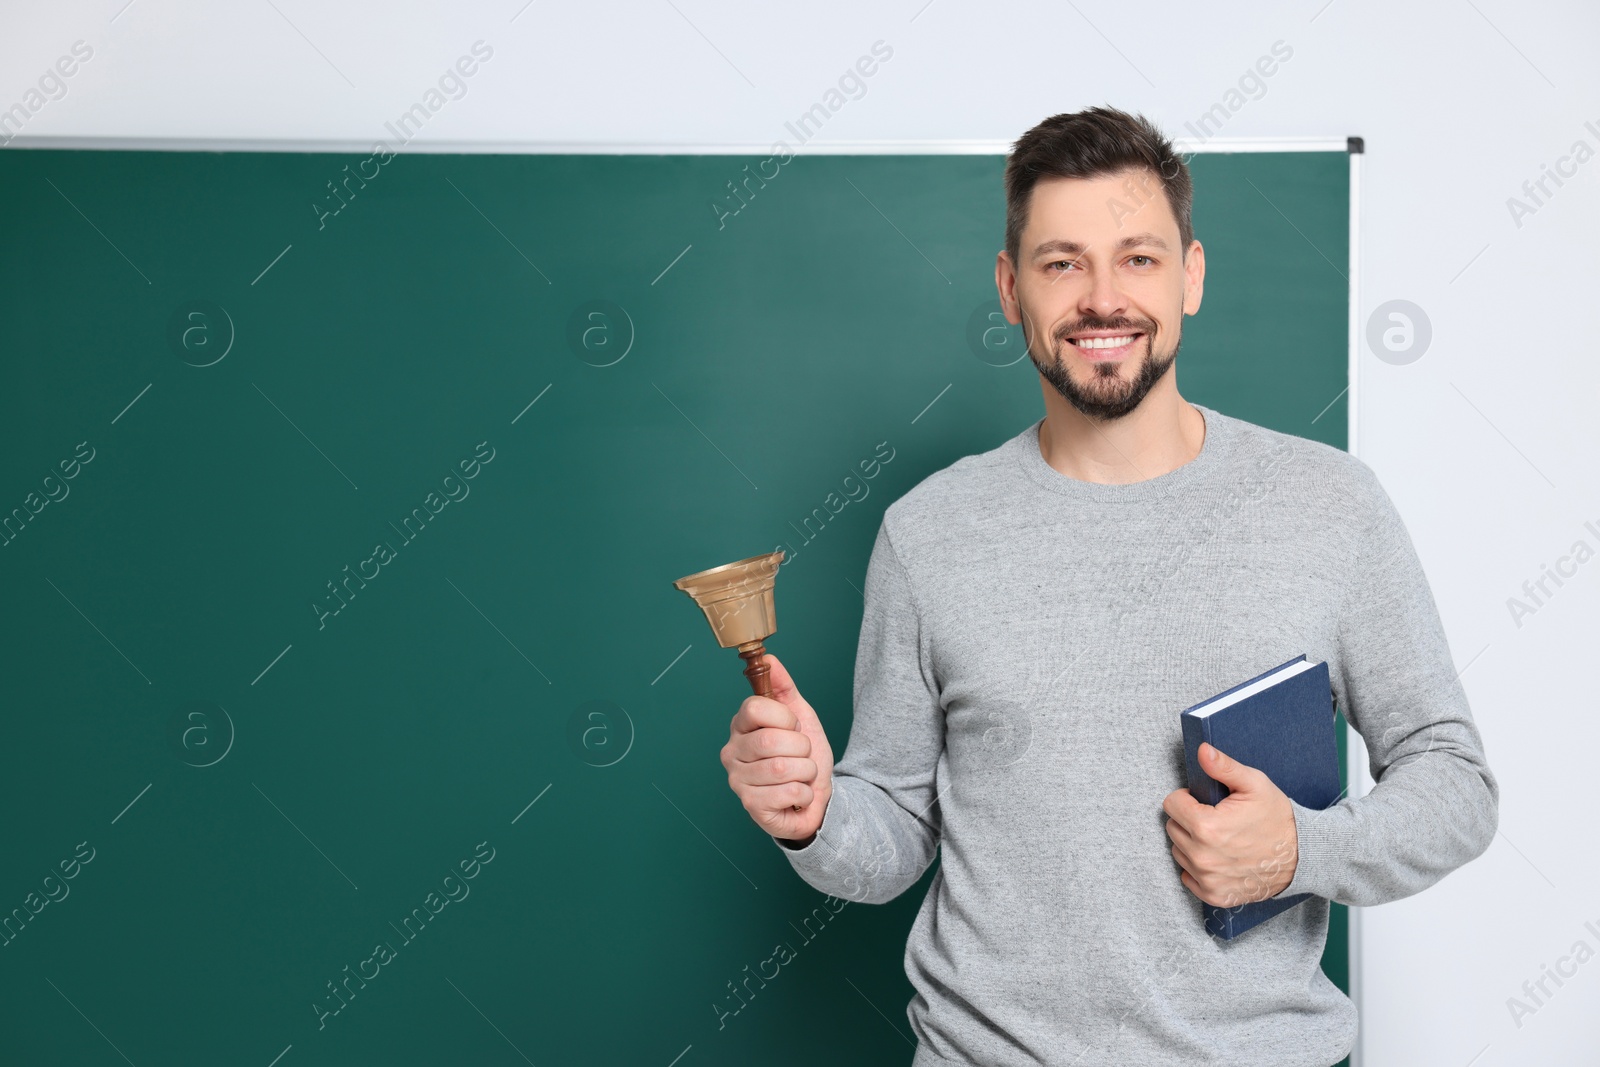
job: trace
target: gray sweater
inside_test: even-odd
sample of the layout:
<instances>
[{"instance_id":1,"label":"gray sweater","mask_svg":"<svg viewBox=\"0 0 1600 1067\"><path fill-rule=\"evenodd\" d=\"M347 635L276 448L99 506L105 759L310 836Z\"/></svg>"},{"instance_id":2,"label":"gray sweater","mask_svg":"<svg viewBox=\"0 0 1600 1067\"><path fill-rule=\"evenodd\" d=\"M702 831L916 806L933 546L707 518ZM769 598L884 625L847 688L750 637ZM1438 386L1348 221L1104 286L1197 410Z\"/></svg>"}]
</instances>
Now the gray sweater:
<instances>
[{"instance_id":1,"label":"gray sweater","mask_svg":"<svg viewBox=\"0 0 1600 1067\"><path fill-rule=\"evenodd\" d=\"M907 1013L919 1043L913 1067L963 1064L1329 1067L1353 1047L1357 1011L1319 969L1331 902L1371 906L1418 892L1485 850L1496 830L1498 795L1423 572L1403 523L1370 468L1345 452L1201 408L1207 428L1198 457L1167 474L1128 485L1091 484L1054 471L1040 454L1037 422L1007 442L930 475L887 509L869 561L854 683L854 718L819 834L802 849L777 842L807 884L840 898L882 904L914 884L942 849L942 860L910 932L903 962L915 992ZM1365 742L1376 787L1320 813L1295 805L1299 866L1286 892L1314 896L1228 944L1205 934L1198 900L1183 887L1164 829L1163 796L1186 784L1179 711L1299 654L1328 663L1338 703Z\"/></svg>"}]
</instances>

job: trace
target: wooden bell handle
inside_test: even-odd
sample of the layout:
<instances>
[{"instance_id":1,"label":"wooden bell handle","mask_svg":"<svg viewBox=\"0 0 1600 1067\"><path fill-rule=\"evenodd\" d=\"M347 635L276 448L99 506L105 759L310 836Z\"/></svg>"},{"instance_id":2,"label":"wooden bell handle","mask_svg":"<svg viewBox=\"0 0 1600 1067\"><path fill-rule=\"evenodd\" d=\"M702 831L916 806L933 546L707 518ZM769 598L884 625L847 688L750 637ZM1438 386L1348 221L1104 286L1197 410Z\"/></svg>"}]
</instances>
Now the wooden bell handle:
<instances>
[{"instance_id":1,"label":"wooden bell handle","mask_svg":"<svg viewBox=\"0 0 1600 1067\"><path fill-rule=\"evenodd\" d=\"M738 654L747 664L744 673L751 685L754 694L770 698L772 694L770 676L770 668L765 662L766 651L763 642L757 641L749 645L741 646Z\"/></svg>"}]
</instances>

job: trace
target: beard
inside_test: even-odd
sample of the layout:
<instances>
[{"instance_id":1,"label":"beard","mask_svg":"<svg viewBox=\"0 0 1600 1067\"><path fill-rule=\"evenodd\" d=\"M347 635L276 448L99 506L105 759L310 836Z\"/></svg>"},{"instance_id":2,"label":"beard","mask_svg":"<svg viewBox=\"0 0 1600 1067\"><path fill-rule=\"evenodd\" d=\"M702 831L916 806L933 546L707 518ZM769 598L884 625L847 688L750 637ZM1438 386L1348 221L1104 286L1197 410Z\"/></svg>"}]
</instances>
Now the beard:
<instances>
[{"instance_id":1,"label":"beard","mask_svg":"<svg viewBox=\"0 0 1600 1067\"><path fill-rule=\"evenodd\" d=\"M1084 415L1102 421L1118 419L1135 410L1154 386L1171 367L1181 346L1181 310L1178 334L1170 352L1158 356L1154 351L1154 337L1157 327L1153 321L1120 317L1105 319L1089 316L1063 325L1054 332L1054 354L1048 362L1042 362L1034 353L1031 338L1027 339L1027 352L1039 374L1055 388L1058 393ZM1128 361L1089 363L1090 381L1080 384L1071 377L1064 355L1067 335L1084 330L1124 330L1143 333L1146 351L1132 377L1124 377L1123 369Z\"/></svg>"}]
</instances>

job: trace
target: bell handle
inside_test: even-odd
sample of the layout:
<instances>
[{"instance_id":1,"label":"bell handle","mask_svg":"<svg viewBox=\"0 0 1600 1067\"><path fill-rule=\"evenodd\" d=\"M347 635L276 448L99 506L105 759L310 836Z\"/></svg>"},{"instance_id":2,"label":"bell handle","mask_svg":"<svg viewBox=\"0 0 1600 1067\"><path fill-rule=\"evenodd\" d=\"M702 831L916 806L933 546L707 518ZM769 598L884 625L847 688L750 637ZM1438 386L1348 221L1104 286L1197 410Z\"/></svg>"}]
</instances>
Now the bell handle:
<instances>
[{"instance_id":1,"label":"bell handle","mask_svg":"<svg viewBox=\"0 0 1600 1067\"><path fill-rule=\"evenodd\" d=\"M770 668L765 662L766 651L761 640L739 645L739 656L748 664L743 672L749 681L755 696L772 697Z\"/></svg>"}]
</instances>

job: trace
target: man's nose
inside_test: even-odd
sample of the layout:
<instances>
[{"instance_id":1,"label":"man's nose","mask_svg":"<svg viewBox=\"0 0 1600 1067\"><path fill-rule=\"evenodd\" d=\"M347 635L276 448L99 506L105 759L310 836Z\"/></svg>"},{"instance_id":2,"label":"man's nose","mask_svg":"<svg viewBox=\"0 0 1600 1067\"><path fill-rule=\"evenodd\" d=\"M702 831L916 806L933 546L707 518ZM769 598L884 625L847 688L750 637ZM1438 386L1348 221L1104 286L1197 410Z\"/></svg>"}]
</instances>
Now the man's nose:
<instances>
[{"instance_id":1,"label":"man's nose","mask_svg":"<svg viewBox=\"0 0 1600 1067\"><path fill-rule=\"evenodd\" d=\"M1101 318L1110 318L1122 315L1127 309L1127 299L1113 272L1108 270L1097 270L1093 272L1090 286L1082 295L1080 302L1080 310L1087 314L1092 314Z\"/></svg>"}]
</instances>

